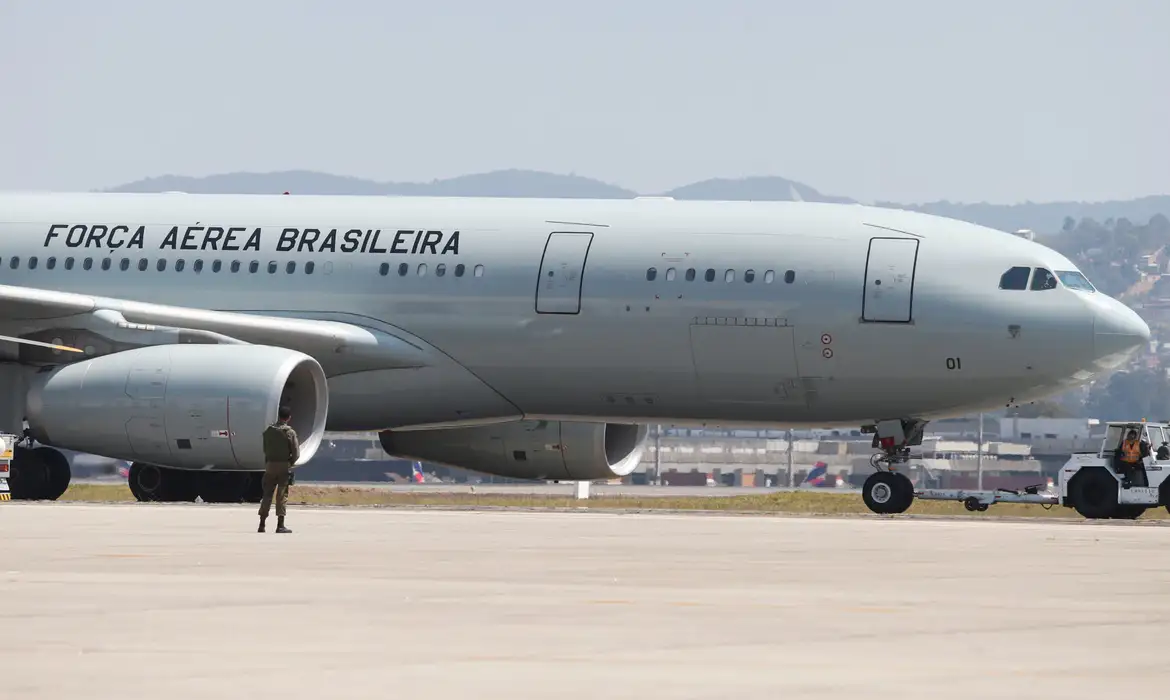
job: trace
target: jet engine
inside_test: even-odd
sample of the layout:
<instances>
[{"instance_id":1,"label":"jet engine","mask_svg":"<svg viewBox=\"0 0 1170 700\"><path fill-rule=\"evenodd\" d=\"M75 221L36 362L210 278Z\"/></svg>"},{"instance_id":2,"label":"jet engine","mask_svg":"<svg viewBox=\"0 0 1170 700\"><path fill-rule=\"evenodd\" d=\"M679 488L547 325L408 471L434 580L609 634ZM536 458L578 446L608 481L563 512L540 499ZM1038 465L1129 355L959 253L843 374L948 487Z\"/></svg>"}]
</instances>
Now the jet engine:
<instances>
[{"instance_id":1,"label":"jet engine","mask_svg":"<svg viewBox=\"0 0 1170 700\"><path fill-rule=\"evenodd\" d=\"M311 459L322 441L328 410L328 390L324 371L313 357L289 349L256 345L153 345L102 356L40 372L30 377L26 417L32 437L43 444L121 459L183 469L263 470L264 464L262 434L266 426L276 419L281 402L292 408L291 424L300 439L299 465Z\"/></svg>"},{"instance_id":2,"label":"jet engine","mask_svg":"<svg viewBox=\"0 0 1170 700\"><path fill-rule=\"evenodd\" d=\"M549 421L522 421L461 428L400 431L384 431L379 434L382 447L389 455L449 465L493 475L519 479L584 481L609 479L627 475L637 466L645 449L649 427L642 425Z\"/></svg>"}]
</instances>

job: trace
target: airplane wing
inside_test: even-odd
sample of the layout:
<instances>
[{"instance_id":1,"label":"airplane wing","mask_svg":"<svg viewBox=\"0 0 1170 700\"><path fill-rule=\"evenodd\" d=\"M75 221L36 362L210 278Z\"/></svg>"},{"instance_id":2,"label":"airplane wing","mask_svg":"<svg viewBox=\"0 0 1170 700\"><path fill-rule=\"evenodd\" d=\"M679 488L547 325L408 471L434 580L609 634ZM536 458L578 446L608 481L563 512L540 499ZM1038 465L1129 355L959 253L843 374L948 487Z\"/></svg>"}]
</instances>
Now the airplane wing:
<instances>
[{"instance_id":1,"label":"airplane wing","mask_svg":"<svg viewBox=\"0 0 1170 700\"><path fill-rule=\"evenodd\" d=\"M235 343L269 345L300 351L316 358L327 372L344 355L346 370L409 368L427 366L426 351L404 340L376 330L342 322L240 312L230 312L158 304L0 284L0 325L8 334L0 334L0 356L25 364L59 364L63 359L59 353L105 354L148 345L179 343Z\"/></svg>"}]
</instances>

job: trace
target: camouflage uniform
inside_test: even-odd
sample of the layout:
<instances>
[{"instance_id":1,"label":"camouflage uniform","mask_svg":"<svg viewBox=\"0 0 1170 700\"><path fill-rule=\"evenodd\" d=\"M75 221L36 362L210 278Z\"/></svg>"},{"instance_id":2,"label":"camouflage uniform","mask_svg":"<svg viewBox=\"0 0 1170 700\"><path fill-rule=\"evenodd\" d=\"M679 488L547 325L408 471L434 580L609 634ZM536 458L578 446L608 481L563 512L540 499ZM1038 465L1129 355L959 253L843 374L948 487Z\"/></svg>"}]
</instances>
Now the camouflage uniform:
<instances>
[{"instance_id":1,"label":"camouflage uniform","mask_svg":"<svg viewBox=\"0 0 1170 700\"><path fill-rule=\"evenodd\" d=\"M266 465L263 481L263 497L259 508L260 524L259 531L264 532L264 522L267 517L275 494L278 523L277 532L290 532L284 526L284 522L291 469L299 457L299 445L295 430L285 422L278 422L267 427L263 434L263 442Z\"/></svg>"}]
</instances>

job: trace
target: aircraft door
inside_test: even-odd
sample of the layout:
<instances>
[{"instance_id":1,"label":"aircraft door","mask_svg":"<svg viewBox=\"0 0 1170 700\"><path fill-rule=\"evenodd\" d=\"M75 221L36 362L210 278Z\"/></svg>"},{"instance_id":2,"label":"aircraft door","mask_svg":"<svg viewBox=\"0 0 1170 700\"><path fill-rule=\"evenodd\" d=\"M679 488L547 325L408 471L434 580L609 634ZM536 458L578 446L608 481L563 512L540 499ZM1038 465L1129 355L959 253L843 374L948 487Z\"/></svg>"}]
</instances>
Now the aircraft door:
<instances>
[{"instance_id":1,"label":"aircraft door","mask_svg":"<svg viewBox=\"0 0 1170 700\"><path fill-rule=\"evenodd\" d=\"M862 312L862 320L867 322L908 323L912 320L913 287L919 241L912 238L871 238L867 260Z\"/></svg>"},{"instance_id":2,"label":"aircraft door","mask_svg":"<svg viewBox=\"0 0 1170 700\"><path fill-rule=\"evenodd\" d=\"M552 232L547 241L541 264L536 295L536 313L559 314L577 314L580 310L583 273L593 234L586 232L576 233Z\"/></svg>"}]
</instances>

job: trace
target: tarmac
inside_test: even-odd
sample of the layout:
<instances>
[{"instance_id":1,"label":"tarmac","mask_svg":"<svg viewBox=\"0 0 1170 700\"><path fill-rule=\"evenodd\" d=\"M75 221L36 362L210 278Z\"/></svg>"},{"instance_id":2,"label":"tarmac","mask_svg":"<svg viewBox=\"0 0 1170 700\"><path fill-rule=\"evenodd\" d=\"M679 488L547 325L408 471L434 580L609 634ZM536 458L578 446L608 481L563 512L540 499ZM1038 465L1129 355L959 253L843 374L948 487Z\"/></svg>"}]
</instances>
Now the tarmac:
<instances>
[{"instance_id":1,"label":"tarmac","mask_svg":"<svg viewBox=\"0 0 1170 700\"><path fill-rule=\"evenodd\" d=\"M816 518L531 512L431 512L401 509L292 508L288 534L255 534L254 509L236 506L123 504L114 505L4 503L0 505L0 698L171 699L222 697L275 698L593 698L818 698L1116 698L1160 694L1170 681L1165 651L1170 614L1170 528L1140 523Z\"/></svg>"}]
</instances>

